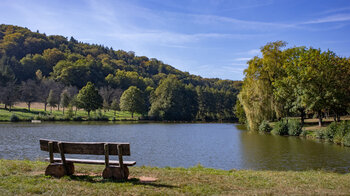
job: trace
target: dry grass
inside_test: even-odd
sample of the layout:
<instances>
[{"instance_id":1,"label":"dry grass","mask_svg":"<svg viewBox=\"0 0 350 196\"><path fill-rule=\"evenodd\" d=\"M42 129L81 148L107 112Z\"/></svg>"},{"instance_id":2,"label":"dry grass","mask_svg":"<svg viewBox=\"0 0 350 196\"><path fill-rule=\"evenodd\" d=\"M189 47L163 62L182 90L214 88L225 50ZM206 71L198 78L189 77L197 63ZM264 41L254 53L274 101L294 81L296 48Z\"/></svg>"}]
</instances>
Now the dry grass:
<instances>
[{"instance_id":1,"label":"dry grass","mask_svg":"<svg viewBox=\"0 0 350 196\"><path fill-rule=\"evenodd\" d=\"M350 174L341 174L322 171L304 171L300 172L288 171L264 171L234 170L228 171L203 168L199 166L187 169L181 168L162 168L140 167L130 167L130 174L133 178L125 182L119 182L107 180L103 180L100 175L103 167L97 166L77 165L76 168L79 175L58 179L45 176L42 174L47 164L42 162L20 161L0 160L0 194L7 195L32 195L36 194L57 195L350 195ZM137 178L142 176L156 178L157 181L149 183L143 183Z\"/></svg>"}]
</instances>

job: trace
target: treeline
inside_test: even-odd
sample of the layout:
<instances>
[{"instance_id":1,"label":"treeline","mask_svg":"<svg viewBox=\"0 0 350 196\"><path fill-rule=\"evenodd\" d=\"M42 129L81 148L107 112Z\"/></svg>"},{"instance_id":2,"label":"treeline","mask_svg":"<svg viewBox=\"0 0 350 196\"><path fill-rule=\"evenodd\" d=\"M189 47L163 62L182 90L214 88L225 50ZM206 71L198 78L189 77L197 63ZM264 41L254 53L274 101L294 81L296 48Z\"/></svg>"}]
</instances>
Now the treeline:
<instances>
[{"instance_id":1,"label":"treeline","mask_svg":"<svg viewBox=\"0 0 350 196\"><path fill-rule=\"evenodd\" d=\"M237 81L204 78L181 71L156 59L143 56L137 56L132 52L128 52L103 46L79 42L72 37L68 41L66 37L54 35L50 36L37 32L33 32L26 28L9 25L0 25L0 101L10 107L16 102L26 102L29 110L31 102L42 102L46 106L51 99L53 105L62 106L62 97L67 96L73 101L79 90L91 82L102 97L102 107L106 109L111 107L113 101L119 105L122 94L131 87L136 87L141 93L144 99L142 109L137 112L158 120L231 120L235 118L233 111L237 95L241 86L241 82Z\"/></svg>"},{"instance_id":2,"label":"treeline","mask_svg":"<svg viewBox=\"0 0 350 196\"><path fill-rule=\"evenodd\" d=\"M239 101L236 105L236 112L242 121L246 121L249 128L253 130L258 130L259 125L265 120L272 121L286 117L295 116L299 116L303 125L306 116L316 116L319 120L319 125L322 126L322 119L327 116L333 116L335 121L339 121L341 115L347 115L350 111L350 58L340 57L330 50L322 51L318 49L303 47L295 47L283 49L287 43L280 41L269 43L261 48L262 57L255 57L248 62L249 66L244 72L245 76L242 89L239 95Z\"/></svg>"}]
</instances>

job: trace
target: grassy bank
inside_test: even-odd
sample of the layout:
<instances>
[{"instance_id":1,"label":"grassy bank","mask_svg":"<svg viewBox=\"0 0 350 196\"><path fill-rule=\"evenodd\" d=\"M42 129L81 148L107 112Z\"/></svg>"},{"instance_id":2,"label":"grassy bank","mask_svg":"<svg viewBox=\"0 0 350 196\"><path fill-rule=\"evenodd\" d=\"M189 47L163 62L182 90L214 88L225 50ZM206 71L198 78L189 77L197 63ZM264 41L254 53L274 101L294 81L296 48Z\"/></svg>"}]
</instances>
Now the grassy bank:
<instances>
[{"instance_id":1,"label":"grassy bank","mask_svg":"<svg viewBox=\"0 0 350 196\"><path fill-rule=\"evenodd\" d=\"M100 176L103 166L76 165L77 175L57 179L43 175L47 163L34 161L24 161L0 160L0 195L26 195L37 194L60 195L151 195L213 195L221 194L228 195L237 194L241 195L270 194L283 195L287 194L308 195L346 195L350 194L350 174L342 174L319 171L304 171L300 172L290 171L256 171L242 170L238 171L234 170L228 171L203 168L199 166L187 169L181 168L162 168L140 167L131 167L130 170L131 179L126 182L119 182L104 180ZM157 178L155 182L147 183L137 180L142 176Z\"/></svg>"},{"instance_id":2,"label":"grassy bank","mask_svg":"<svg viewBox=\"0 0 350 196\"><path fill-rule=\"evenodd\" d=\"M75 109L73 112L73 117L68 119L67 114L68 110L65 108L65 114L63 114L62 108L59 110L53 108L51 113L49 106L45 112L43 108L39 106L36 108L32 107L29 112L27 108L18 106L12 108L11 112L8 110L3 108L4 106L0 104L0 121L10 121L12 115L16 115L19 119L19 121L29 121L34 119L50 121L59 121L74 120L72 119L79 120L84 120L88 119L88 113L83 110L78 110L75 115ZM90 119L102 119L101 116L105 120L134 120L141 116L138 114L134 114L134 119L131 118L131 113L123 111L116 111L116 115L114 115L114 111L110 110L105 112L102 110L100 115L98 111L90 113Z\"/></svg>"}]
</instances>

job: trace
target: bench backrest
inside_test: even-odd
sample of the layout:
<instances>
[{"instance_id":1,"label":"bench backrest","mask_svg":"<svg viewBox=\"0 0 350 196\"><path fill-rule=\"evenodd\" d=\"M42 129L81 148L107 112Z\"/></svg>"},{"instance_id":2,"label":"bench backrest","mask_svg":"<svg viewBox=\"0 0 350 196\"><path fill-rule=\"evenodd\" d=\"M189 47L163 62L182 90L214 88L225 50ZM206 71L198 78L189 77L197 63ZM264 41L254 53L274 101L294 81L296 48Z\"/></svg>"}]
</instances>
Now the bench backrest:
<instances>
[{"instance_id":1,"label":"bench backrest","mask_svg":"<svg viewBox=\"0 0 350 196\"><path fill-rule=\"evenodd\" d=\"M104 146L104 145L108 143L109 155L118 155L118 151L117 147L119 144L122 148L122 155L130 156L130 144L128 143L103 142L70 142L58 141L44 139L40 139L40 147L42 151L49 151L49 142L53 142L53 153L60 153L58 145L59 142L63 145L63 150L65 154L79 154L100 155L105 155Z\"/></svg>"}]
</instances>

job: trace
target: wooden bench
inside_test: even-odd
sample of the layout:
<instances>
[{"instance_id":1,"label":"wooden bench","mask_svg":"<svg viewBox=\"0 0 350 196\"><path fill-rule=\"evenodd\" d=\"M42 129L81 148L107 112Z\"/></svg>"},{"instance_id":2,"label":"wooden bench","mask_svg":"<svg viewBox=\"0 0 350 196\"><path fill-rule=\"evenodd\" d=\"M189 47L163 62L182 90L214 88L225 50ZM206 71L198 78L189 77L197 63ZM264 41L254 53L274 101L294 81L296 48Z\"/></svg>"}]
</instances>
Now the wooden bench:
<instances>
[{"instance_id":1,"label":"wooden bench","mask_svg":"<svg viewBox=\"0 0 350 196\"><path fill-rule=\"evenodd\" d=\"M103 178L111 178L121 180L127 180L129 173L128 166L132 166L136 164L136 161L123 161L123 156L130 156L130 145L129 143L93 142L71 142L57 141L44 139L40 139L40 149L49 152L49 156L46 160L50 162L50 163L46 169L45 175L49 175L57 177L61 177L65 175L74 175L74 163L93 164L104 164L105 168L102 173ZM65 155L67 154L75 154L98 155L105 155L105 160L76 159L66 158ZM118 161L108 159L110 155L118 155ZM54 158L54 153L59 153L62 158Z\"/></svg>"}]
</instances>

